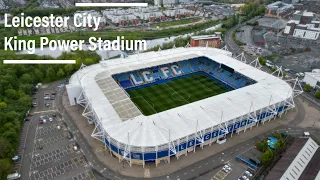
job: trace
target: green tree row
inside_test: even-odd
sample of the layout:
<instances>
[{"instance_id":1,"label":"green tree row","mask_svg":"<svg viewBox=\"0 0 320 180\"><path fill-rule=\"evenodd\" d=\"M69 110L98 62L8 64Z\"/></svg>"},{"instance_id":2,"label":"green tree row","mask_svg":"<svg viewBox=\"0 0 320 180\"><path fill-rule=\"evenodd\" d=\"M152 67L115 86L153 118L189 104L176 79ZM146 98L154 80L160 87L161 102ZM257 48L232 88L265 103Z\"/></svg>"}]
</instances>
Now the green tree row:
<instances>
[{"instance_id":1,"label":"green tree row","mask_svg":"<svg viewBox=\"0 0 320 180\"><path fill-rule=\"evenodd\" d=\"M6 65L1 63L6 59L9 60L13 59L17 60L26 59L45 59L55 59L49 56L25 55L21 55L8 51L0 50L0 125L0 179L6 179L7 174L11 173L11 169L12 163L11 159L14 155L19 141L20 130L23 124L25 115L31 106L32 96L32 90L35 84L41 82L48 82L58 80L69 76L84 63L88 65L96 63L100 60L100 56L94 52L85 51L67 52L64 53L56 59L64 60L75 59L77 64L59 65Z\"/></svg>"}]
</instances>

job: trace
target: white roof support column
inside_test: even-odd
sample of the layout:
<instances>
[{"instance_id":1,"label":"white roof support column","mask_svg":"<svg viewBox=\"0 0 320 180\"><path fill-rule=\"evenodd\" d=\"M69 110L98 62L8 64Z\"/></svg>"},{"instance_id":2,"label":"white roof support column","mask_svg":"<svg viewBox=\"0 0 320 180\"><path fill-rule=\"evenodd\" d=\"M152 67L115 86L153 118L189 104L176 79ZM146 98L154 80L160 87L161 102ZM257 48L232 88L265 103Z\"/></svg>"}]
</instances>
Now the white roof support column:
<instances>
[{"instance_id":1,"label":"white roof support column","mask_svg":"<svg viewBox=\"0 0 320 180\"><path fill-rule=\"evenodd\" d=\"M85 105L88 103L86 98L84 90L82 88L82 90L79 96L78 97L76 102L78 102L76 103L82 106L85 107Z\"/></svg>"},{"instance_id":2,"label":"white roof support column","mask_svg":"<svg viewBox=\"0 0 320 180\"><path fill-rule=\"evenodd\" d=\"M85 107L84 112L83 110L82 116L84 116L86 118L91 120L92 118L93 113L92 112L89 108L90 104L89 102Z\"/></svg>"},{"instance_id":3,"label":"white roof support column","mask_svg":"<svg viewBox=\"0 0 320 180\"><path fill-rule=\"evenodd\" d=\"M273 96L271 95L269 102L269 104L267 108L269 110L266 112L272 113L274 115L278 114L277 113L276 109L277 111L277 109L275 105L275 104L272 103L273 99L272 100Z\"/></svg>"},{"instance_id":4,"label":"white roof support column","mask_svg":"<svg viewBox=\"0 0 320 180\"><path fill-rule=\"evenodd\" d=\"M229 51L227 45L225 45L222 49L221 47L222 50Z\"/></svg>"},{"instance_id":5,"label":"white roof support column","mask_svg":"<svg viewBox=\"0 0 320 180\"><path fill-rule=\"evenodd\" d=\"M258 69L261 69L262 67L262 65L260 63L258 58L255 59L255 60L249 63L249 65L250 65Z\"/></svg>"},{"instance_id":6,"label":"white roof support column","mask_svg":"<svg viewBox=\"0 0 320 180\"><path fill-rule=\"evenodd\" d=\"M203 135L202 131L198 131L199 127L197 126L199 126L199 122L198 119L196 120L183 116L179 114L178 114L179 116L188 120L192 121L196 123L196 127L194 135L195 136L194 151L195 153L196 140L200 141L202 145L204 142L204 133Z\"/></svg>"},{"instance_id":7,"label":"white roof support column","mask_svg":"<svg viewBox=\"0 0 320 180\"><path fill-rule=\"evenodd\" d=\"M128 134L130 134L128 131L127 136L127 142L123 153L123 157L120 162L124 160L126 160L130 166L132 166L131 151L130 139L130 135Z\"/></svg>"},{"instance_id":8,"label":"white roof support column","mask_svg":"<svg viewBox=\"0 0 320 180\"><path fill-rule=\"evenodd\" d=\"M277 69L273 72L271 74L276 76L277 77L281 79L283 79L284 76L282 75L284 74L282 68L282 66L278 67L277 65Z\"/></svg>"},{"instance_id":9,"label":"white roof support column","mask_svg":"<svg viewBox=\"0 0 320 180\"><path fill-rule=\"evenodd\" d=\"M94 129L91 135L91 137L92 137L104 143L105 143L104 138L104 132L102 130L98 130L101 129L97 127L100 126L96 124Z\"/></svg>"},{"instance_id":10,"label":"white roof support column","mask_svg":"<svg viewBox=\"0 0 320 180\"><path fill-rule=\"evenodd\" d=\"M176 153L175 145L173 141L171 141L171 133L170 129L168 129L162 126L155 124L154 120L153 123L153 124L158 127L165 130L166 131L168 131L168 153L169 163L170 161L170 155L172 151L174 154L175 156L177 152Z\"/></svg>"},{"instance_id":11,"label":"white roof support column","mask_svg":"<svg viewBox=\"0 0 320 180\"><path fill-rule=\"evenodd\" d=\"M255 122L258 122L257 118L256 111L253 106L253 102L251 102L251 103L248 114L247 115L247 119L248 117L247 122L245 127L245 131L247 129L248 121L251 120ZM253 124L252 126L252 122L250 128L252 128Z\"/></svg>"},{"instance_id":12,"label":"white roof support column","mask_svg":"<svg viewBox=\"0 0 320 180\"><path fill-rule=\"evenodd\" d=\"M242 53L235 57L235 59L236 59L242 62L247 63L247 62L244 52L242 52Z\"/></svg>"},{"instance_id":13,"label":"white roof support column","mask_svg":"<svg viewBox=\"0 0 320 180\"><path fill-rule=\"evenodd\" d=\"M304 92L299 80L298 77L294 79L286 80L286 82L287 82L292 86L293 94L294 97L296 97Z\"/></svg>"}]
</instances>

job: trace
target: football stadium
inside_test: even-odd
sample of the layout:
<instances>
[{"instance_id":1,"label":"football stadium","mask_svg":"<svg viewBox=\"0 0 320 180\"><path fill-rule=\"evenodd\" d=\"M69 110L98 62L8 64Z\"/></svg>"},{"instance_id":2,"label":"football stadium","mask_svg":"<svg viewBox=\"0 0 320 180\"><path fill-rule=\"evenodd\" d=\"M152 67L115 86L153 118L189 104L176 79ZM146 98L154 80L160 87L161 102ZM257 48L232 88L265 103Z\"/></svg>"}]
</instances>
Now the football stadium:
<instances>
[{"instance_id":1,"label":"football stadium","mask_svg":"<svg viewBox=\"0 0 320 180\"><path fill-rule=\"evenodd\" d=\"M177 158L190 152L195 152L198 147L202 148L213 143L222 144L235 133L245 132L250 133L249 129L276 118L295 106L293 100L294 92L292 87L283 80L231 57L233 53L220 49L201 47L191 47L189 48L177 48L155 52L140 53L126 57L109 60L104 60L97 64L89 66L84 66L71 77L67 86L68 97L71 105L81 105L84 109L82 114L95 128L91 135L95 139L101 141L110 152L121 161L126 160L130 165L135 164L143 165L147 162L153 162L157 165L161 163L170 163L170 158Z\"/></svg>"}]
</instances>

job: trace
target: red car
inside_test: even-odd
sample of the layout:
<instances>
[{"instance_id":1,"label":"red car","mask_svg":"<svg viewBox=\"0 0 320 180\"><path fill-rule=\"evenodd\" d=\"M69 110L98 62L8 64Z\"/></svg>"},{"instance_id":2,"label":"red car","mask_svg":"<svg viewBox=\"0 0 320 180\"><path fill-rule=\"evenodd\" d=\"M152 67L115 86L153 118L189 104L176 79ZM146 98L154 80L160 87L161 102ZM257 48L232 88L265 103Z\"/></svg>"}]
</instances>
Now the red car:
<instances>
[{"instance_id":1,"label":"red car","mask_svg":"<svg viewBox=\"0 0 320 180\"><path fill-rule=\"evenodd\" d=\"M25 116L28 117L33 116L33 114L29 113Z\"/></svg>"},{"instance_id":2,"label":"red car","mask_svg":"<svg viewBox=\"0 0 320 180\"><path fill-rule=\"evenodd\" d=\"M43 120L39 120L39 124L43 124Z\"/></svg>"}]
</instances>

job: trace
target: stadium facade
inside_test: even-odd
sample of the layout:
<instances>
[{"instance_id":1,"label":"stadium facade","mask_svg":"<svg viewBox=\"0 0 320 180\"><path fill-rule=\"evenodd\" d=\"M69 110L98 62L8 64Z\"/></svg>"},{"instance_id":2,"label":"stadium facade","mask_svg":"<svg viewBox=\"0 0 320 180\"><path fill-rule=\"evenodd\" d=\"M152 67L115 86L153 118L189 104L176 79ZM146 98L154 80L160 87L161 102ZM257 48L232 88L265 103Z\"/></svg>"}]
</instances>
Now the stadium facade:
<instances>
[{"instance_id":1,"label":"stadium facade","mask_svg":"<svg viewBox=\"0 0 320 180\"><path fill-rule=\"evenodd\" d=\"M84 107L83 116L87 118L89 123L93 123L95 127L91 136L102 142L119 161L125 160L131 164L145 165L145 162L153 162L157 165L162 162L170 162L170 157L174 156L178 158L191 152L195 152L197 146L204 147L213 143L219 143L236 133L245 132L249 129L274 119L295 106L293 99L295 91L288 83L281 79L233 58L231 53L220 49L200 47L177 48L155 52L149 52L133 55L123 58L102 61L98 64L83 67L71 77L67 86L68 97L71 105L80 105ZM219 83L232 87L231 91L197 101L147 116L143 115L141 110L131 101L126 89L164 81L170 78L175 78L182 75L200 72L206 73ZM201 62L202 58L206 58L206 63Z\"/></svg>"}]
</instances>

